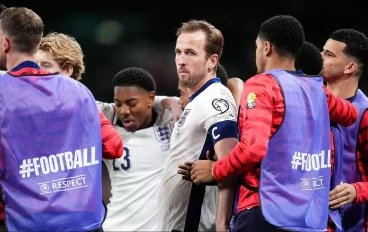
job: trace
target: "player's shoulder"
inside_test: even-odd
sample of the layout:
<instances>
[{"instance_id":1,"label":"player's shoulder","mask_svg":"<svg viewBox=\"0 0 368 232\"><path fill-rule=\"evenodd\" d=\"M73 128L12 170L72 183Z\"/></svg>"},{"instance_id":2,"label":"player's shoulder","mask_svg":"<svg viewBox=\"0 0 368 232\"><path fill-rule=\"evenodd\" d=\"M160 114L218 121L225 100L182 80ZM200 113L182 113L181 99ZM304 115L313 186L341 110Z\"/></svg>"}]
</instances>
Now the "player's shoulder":
<instances>
[{"instance_id":1,"label":"player's shoulder","mask_svg":"<svg viewBox=\"0 0 368 232\"><path fill-rule=\"evenodd\" d=\"M102 112L107 111L114 111L114 103L109 103L96 100L95 102Z\"/></svg>"},{"instance_id":2,"label":"player's shoulder","mask_svg":"<svg viewBox=\"0 0 368 232\"><path fill-rule=\"evenodd\" d=\"M236 113L236 104L233 96L229 89L225 86L219 83L214 83L207 88L204 92L197 96L199 101L193 101L194 105L188 104L187 108L195 108L195 112L203 117L206 117L215 114L224 112L230 109Z\"/></svg>"},{"instance_id":3,"label":"player's shoulder","mask_svg":"<svg viewBox=\"0 0 368 232\"><path fill-rule=\"evenodd\" d=\"M116 115L115 110L114 103L108 103L96 100L95 103L96 101L97 106L102 112L105 116L111 123L115 124L116 119Z\"/></svg>"},{"instance_id":4,"label":"player's shoulder","mask_svg":"<svg viewBox=\"0 0 368 232\"><path fill-rule=\"evenodd\" d=\"M272 74L260 73L261 74L257 74L248 79L245 83L248 84L252 83L256 84L273 83L277 83L276 79L274 78Z\"/></svg>"},{"instance_id":5,"label":"player's shoulder","mask_svg":"<svg viewBox=\"0 0 368 232\"><path fill-rule=\"evenodd\" d=\"M201 102L205 102L212 99L223 98L227 99L228 100L233 99L231 92L228 88L220 83L214 83L209 86L203 92L203 94L198 95L198 99L199 98Z\"/></svg>"},{"instance_id":6,"label":"player's shoulder","mask_svg":"<svg viewBox=\"0 0 368 232\"><path fill-rule=\"evenodd\" d=\"M254 75L254 76L248 79L245 83L245 87L248 89L257 89L260 91L265 91L263 90L270 91L274 91L276 87L277 88L280 88L278 83L276 79L274 78L272 74L268 74L262 73L260 74Z\"/></svg>"}]
</instances>

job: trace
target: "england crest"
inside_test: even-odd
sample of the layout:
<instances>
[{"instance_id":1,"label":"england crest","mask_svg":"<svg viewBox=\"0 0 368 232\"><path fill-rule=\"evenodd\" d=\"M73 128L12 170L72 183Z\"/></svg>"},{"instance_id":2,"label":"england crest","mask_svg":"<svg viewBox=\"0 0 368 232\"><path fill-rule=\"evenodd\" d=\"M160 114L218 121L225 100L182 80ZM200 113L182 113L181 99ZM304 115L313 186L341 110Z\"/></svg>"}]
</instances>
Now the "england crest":
<instances>
[{"instance_id":1,"label":"england crest","mask_svg":"<svg viewBox=\"0 0 368 232\"><path fill-rule=\"evenodd\" d=\"M183 113L181 115L178 121L178 122L177 126L180 127L183 125L186 119L186 118L191 110L192 109L185 109Z\"/></svg>"},{"instance_id":2,"label":"england crest","mask_svg":"<svg viewBox=\"0 0 368 232\"><path fill-rule=\"evenodd\" d=\"M171 132L172 134L172 129L170 123L169 123L159 126L153 128L155 133L156 138L159 142L164 143L168 143L170 142Z\"/></svg>"}]
</instances>

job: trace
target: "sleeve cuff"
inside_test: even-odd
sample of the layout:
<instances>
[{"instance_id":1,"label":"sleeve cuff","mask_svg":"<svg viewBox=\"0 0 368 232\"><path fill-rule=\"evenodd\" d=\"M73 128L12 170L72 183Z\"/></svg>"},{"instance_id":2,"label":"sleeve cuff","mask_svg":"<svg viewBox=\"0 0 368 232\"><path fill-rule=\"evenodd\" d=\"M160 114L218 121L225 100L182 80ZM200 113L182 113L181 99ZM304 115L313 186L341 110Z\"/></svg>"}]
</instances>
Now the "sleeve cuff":
<instances>
[{"instance_id":1,"label":"sleeve cuff","mask_svg":"<svg viewBox=\"0 0 368 232\"><path fill-rule=\"evenodd\" d=\"M353 185L356 191L356 197L353 201L352 204L362 203L363 202L359 199L361 199L361 194L363 194L359 192L359 189L361 189L361 187L359 187L359 183L355 183L351 184Z\"/></svg>"},{"instance_id":2,"label":"sleeve cuff","mask_svg":"<svg viewBox=\"0 0 368 232\"><path fill-rule=\"evenodd\" d=\"M212 166L212 175L216 181L219 181L220 178L216 175L216 170L215 170L217 165L215 165L219 162L214 162Z\"/></svg>"}]
</instances>

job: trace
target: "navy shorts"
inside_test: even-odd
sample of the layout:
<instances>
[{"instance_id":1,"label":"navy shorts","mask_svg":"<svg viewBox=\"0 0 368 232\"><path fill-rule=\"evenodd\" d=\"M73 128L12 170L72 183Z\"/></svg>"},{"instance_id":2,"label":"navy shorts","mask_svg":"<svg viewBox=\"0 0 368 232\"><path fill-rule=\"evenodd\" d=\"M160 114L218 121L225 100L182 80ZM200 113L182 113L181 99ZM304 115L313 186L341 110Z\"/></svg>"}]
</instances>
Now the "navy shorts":
<instances>
[{"instance_id":1,"label":"navy shorts","mask_svg":"<svg viewBox=\"0 0 368 232\"><path fill-rule=\"evenodd\" d=\"M261 232L265 231L270 232L279 232L283 230L279 229L267 222L262 214L261 209L260 207L254 207L237 213L234 218L233 226L232 227L231 232Z\"/></svg>"}]
</instances>

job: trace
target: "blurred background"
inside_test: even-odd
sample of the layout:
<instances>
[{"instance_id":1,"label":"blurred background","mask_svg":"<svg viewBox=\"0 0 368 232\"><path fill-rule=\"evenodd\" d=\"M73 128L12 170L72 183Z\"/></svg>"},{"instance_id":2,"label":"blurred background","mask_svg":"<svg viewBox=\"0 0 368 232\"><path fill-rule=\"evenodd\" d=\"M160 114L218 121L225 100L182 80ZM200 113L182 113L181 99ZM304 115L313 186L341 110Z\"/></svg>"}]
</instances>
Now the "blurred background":
<instances>
[{"instance_id":1,"label":"blurred background","mask_svg":"<svg viewBox=\"0 0 368 232\"><path fill-rule=\"evenodd\" d=\"M222 31L225 41L223 56L220 61L228 72L229 77L238 77L245 81L256 73L255 60L255 41L260 24L268 18L278 14L288 14L294 16L303 24L307 40L321 49L332 31L343 28L354 28L368 35L367 8L363 7L363 1L304 1L224 1L220 2L186 1L174 1L166 3L158 1L146 2L142 1L132 2L103 0L94 5L90 2L66 1L28 1L12 0L3 2L4 6L25 6L35 11L43 19L45 26L45 34L52 32L59 32L68 34L76 38L84 52L85 58L86 72L82 77L82 81L91 91L97 100L111 102L113 98L112 78L121 69L132 66L140 67L149 71L155 79L157 84L157 94L178 96L177 85L178 84L174 58L174 51L176 38L175 33L181 22L191 19L203 19L213 24ZM360 80L360 87L367 95L368 91L368 77Z\"/></svg>"}]
</instances>

